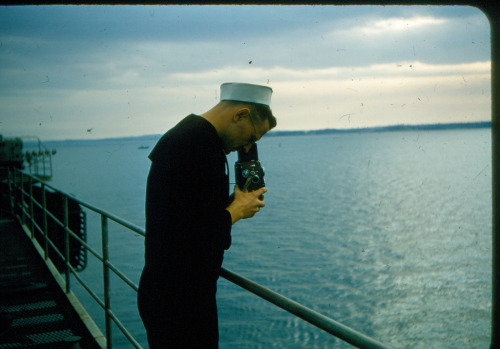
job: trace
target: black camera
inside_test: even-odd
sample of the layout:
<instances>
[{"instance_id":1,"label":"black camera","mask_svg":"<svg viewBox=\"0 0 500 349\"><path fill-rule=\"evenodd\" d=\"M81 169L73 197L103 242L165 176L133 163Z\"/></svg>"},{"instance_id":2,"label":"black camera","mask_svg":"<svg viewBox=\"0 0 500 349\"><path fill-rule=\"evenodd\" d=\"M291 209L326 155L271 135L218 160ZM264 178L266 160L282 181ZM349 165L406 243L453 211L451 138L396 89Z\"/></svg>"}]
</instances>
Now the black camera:
<instances>
[{"instance_id":1,"label":"black camera","mask_svg":"<svg viewBox=\"0 0 500 349\"><path fill-rule=\"evenodd\" d=\"M250 192L265 186L264 179L264 170L258 159L257 145L254 143L247 153L243 148L238 149L238 159L235 163L235 171L236 183L242 191L248 190Z\"/></svg>"}]
</instances>

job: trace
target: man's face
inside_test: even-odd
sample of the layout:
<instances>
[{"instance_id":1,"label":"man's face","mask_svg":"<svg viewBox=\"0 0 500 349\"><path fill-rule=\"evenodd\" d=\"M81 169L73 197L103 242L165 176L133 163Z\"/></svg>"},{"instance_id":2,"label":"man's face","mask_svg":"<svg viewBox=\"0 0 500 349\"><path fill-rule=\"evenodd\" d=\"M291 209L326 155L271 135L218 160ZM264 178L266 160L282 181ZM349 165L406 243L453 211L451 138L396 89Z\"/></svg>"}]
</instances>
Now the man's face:
<instances>
[{"instance_id":1,"label":"man's face","mask_svg":"<svg viewBox=\"0 0 500 349\"><path fill-rule=\"evenodd\" d=\"M251 145L261 139L269 130L269 121L259 122L253 119L249 116L245 116L237 123L233 127L224 140L225 146L225 153L228 154L231 152L235 151L242 147L248 152L251 147Z\"/></svg>"}]
</instances>

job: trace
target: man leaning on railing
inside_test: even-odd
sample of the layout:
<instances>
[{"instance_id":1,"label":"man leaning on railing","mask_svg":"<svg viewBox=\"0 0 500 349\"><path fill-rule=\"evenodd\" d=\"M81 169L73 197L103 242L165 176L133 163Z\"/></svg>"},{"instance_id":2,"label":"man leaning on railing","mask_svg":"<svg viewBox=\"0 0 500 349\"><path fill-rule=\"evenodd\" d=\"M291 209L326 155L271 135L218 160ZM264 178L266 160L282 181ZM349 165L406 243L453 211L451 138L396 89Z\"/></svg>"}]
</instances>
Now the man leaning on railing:
<instances>
[{"instance_id":1,"label":"man leaning on railing","mask_svg":"<svg viewBox=\"0 0 500 349\"><path fill-rule=\"evenodd\" d=\"M234 196L229 197L229 172L226 155L243 147L247 150L277 124L270 108L271 88L252 84L229 83L221 85L221 102L200 116L191 114L182 120L161 138L149 156L152 162L147 183L146 206L145 264L139 285L138 300L139 311L146 329L150 348L218 348L218 327L216 297L216 284L221 267L224 251L231 245L231 226L239 220L251 217L265 206L262 195L268 190L264 187L251 192L235 187Z\"/></svg>"}]
</instances>

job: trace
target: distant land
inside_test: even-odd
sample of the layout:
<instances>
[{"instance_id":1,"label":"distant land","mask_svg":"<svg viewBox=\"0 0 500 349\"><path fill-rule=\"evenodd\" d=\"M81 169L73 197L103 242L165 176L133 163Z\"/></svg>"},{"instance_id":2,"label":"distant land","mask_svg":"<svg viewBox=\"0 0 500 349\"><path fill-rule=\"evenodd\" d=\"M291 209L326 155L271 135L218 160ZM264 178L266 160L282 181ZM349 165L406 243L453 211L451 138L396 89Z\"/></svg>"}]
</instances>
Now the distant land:
<instances>
[{"instance_id":1,"label":"distant land","mask_svg":"<svg viewBox=\"0 0 500 349\"><path fill-rule=\"evenodd\" d=\"M491 121L485 121L481 122L457 123L446 123L414 125L396 125L373 127L342 129L325 129L302 131L271 131L265 136L284 136L307 135L320 135L327 134L350 133L382 132L403 131L445 130L468 129L491 128Z\"/></svg>"},{"instance_id":2,"label":"distant land","mask_svg":"<svg viewBox=\"0 0 500 349\"><path fill-rule=\"evenodd\" d=\"M299 131L271 131L265 135L265 137L286 136L319 135L332 134L358 133L379 132L408 131L420 131L443 130L470 129L474 129L491 128L492 124L491 121L482 121L484 122L445 123L414 125L395 125L375 127L340 129L297 130ZM54 140L43 141L44 143L75 142L102 141L130 141L134 140L147 142L148 141L157 141L163 134L152 134L148 135L123 137L94 139Z\"/></svg>"}]
</instances>

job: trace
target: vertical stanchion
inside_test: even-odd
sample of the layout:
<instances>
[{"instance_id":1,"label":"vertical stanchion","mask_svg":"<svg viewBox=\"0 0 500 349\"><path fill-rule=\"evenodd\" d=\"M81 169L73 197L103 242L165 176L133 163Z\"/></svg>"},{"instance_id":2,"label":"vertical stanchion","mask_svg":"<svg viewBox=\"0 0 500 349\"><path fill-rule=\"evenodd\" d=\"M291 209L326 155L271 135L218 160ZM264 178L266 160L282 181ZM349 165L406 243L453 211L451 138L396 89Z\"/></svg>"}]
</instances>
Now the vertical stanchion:
<instances>
[{"instance_id":1,"label":"vertical stanchion","mask_svg":"<svg viewBox=\"0 0 500 349\"><path fill-rule=\"evenodd\" d=\"M42 200L43 220L43 225L44 245L44 257L46 261L48 258L48 227L47 216L46 195L46 190L45 185L42 181Z\"/></svg>"},{"instance_id":2,"label":"vertical stanchion","mask_svg":"<svg viewBox=\"0 0 500 349\"><path fill-rule=\"evenodd\" d=\"M491 74L492 80L492 303L491 326L491 342L490 349L500 348L500 247L500 77L500 64L498 63L500 58L500 20L497 15L496 9L492 3L490 3L489 16L491 31L491 64L492 70Z\"/></svg>"},{"instance_id":3,"label":"vertical stanchion","mask_svg":"<svg viewBox=\"0 0 500 349\"><path fill-rule=\"evenodd\" d=\"M30 175L29 180L29 189L30 209L30 227L31 237L33 240L34 236L34 218L33 199L33 179Z\"/></svg>"},{"instance_id":4,"label":"vertical stanchion","mask_svg":"<svg viewBox=\"0 0 500 349\"><path fill-rule=\"evenodd\" d=\"M30 173L37 173L38 163L38 158L37 154L33 152L33 169L32 171L30 166Z\"/></svg>"},{"instance_id":5,"label":"vertical stanchion","mask_svg":"<svg viewBox=\"0 0 500 349\"><path fill-rule=\"evenodd\" d=\"M14 196L13 185L12 181L15 180L12 178L15 178L15 171L13 175L13 173L11 173L15 170L13 170L10 168L8 168L8 182L9 194L10 202L11 216L14 217L15 211L14 207L15 203Z\"/></svg>"},{"instance_id":6,"label":"vertical stanchion","mask_svg":"<svg viewBox=\"0 0 500 349\"><path fill-rule=\"evenodd\" d=\"M22 172L20 175L19 192L21 196L21 200L20 205L21 203L21 208L22 224L24 225L26 222L25 202L24 187L24 180Z\"/></svg>"},{"instance_id":7,"label":"vertical stanchion","mask_svg":"<svg viewBox=\"0 0 500 349\"><path fill-rule=\"evenodd\" d=\"M17 185L18 180L17 179L17 172L18 171L14 170L13 175L14 185L13 187L14 191L13 204L12 204L14 212L13 213L13 217L17 217L16 212L18 212L19 200L19 193Z\"/></svg>"},{"instance_id":8,"label":"vertical stanchion","mask_svg":"<svg viewBox=\"0 0 500 349\"><path fill-rule=\"evenodd\" d=\"M70 272L69 267L70 263L69 250L69 219L68 204L68 200L67 196L63 196L64 223L64 238L65 246L64 250L65 262L66 265L65 269L66 289L66 293L70 293Z\"/></svg>"},{"instance_id":9,"label":"vertical stanchion","mask_svg":"<svg viewBox=\"0 0 500 349\"><path fill-rule=\"evenodd\" d=\"M107 217L101 214L101 221L102 243L103 267L104 295L105 311L105 324L106 330L107 348L110 349L112 348L112 339L111 318L109 313L111 309L110 298L110 287L109 272L108 263L109 259L108 246L108 222Z\"/></svg>"},{"instance_id":10,"label":"vertical stanchion","mask_svg":"<svg viewBox=\"0 0 500 349\"><path fill-rule=\"evenodd\" d=\"M54 154L49 153L49 169L50 171L49 175L51 179L52 176L52 155Z\"/></svg>"},{"instance_id":11,"label":"vertical stanchion","mask_svg":"<svg viewBox=\"0 0 500 349\"><path fill-rule=\"evenodd\" d=\"M45 163L46 159L45 156L45 152L44 150L40 150L40 151L42 154L42 176L45 177L46 173L46 168Z\"/></svg>"}]
</instances>

